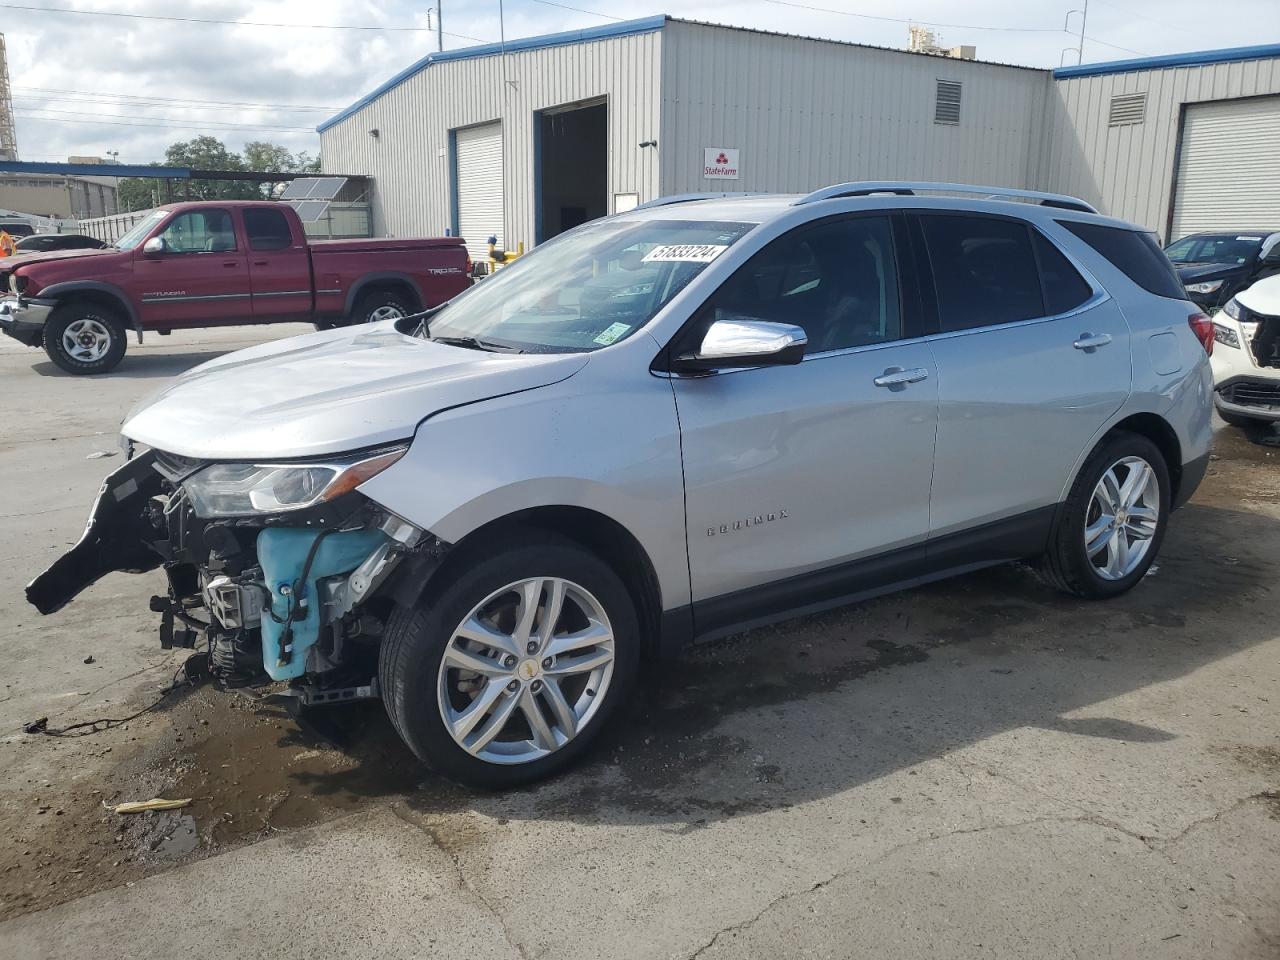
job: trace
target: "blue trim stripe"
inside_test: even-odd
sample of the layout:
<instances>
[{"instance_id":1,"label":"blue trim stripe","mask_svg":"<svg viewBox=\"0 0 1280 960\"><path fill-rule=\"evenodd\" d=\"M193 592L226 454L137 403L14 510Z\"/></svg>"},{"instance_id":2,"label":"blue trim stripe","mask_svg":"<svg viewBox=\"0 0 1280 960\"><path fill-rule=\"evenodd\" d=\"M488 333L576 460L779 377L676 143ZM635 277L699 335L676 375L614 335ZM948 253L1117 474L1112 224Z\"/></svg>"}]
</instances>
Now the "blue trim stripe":
<instances>
[{"instance_id":1,"label":"blue trim stripe","mask_svg":"<svg viewBox=\"0 0 1280 960\"><path fill-rule=\"evenodd\" d=\"M428 54L339 113L320 124L316 129L319 134L351 116L384 94L435 63L470 59L519 52L653 32L663 29L668 19L665 14L651 17L620 22L604 26L511 40L504 45L491 43Z\"/></svg>"},{"instance_id":2,"label":"blue trim stripe","mask_svg":"<svg viewBox=\"0 0 1280 960\"><path fill-rule=\"evenodd\" d=\"M191 169L183 167L169 167L137 166L110 164L84 164L41 162L0 161L0 173L29 174L49 174L77 176L130 177L165 178L170 179L191 179Z\"/></svg>"},{"instance_id":3,"label":"blue trim stripe","mask_svg":"<svg viewBox=\"0 0 1280 960\"><path fill-rule=\"evenodd\" d=\"M1053 78L1064 79L1186 66L1198 66L1258 59L1268 59L1280 57L1280 44L1264 45L1191 52L1139 58L1076 66L1061 67L1053 70Z\"/></svg>"}]
</instances>

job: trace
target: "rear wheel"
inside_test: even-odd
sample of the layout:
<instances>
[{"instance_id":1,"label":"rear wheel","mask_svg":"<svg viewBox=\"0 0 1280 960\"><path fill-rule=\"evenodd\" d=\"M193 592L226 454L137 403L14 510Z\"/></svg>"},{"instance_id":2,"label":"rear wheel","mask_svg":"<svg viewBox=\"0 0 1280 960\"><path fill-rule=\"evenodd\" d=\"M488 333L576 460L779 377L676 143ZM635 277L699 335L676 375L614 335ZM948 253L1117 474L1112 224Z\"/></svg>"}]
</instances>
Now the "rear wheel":
<instances>
[{"instance_id":1,"label":"rear wheel","mask_svg":"<svg viewBox=\"0 0 1280 960\"><path fill-rule=\"evenodd\" d=\"M349 323L372 323L401 318L414 312L405 296L396 290L374 290L360 296L349 319Z\"/></svg>"},{"instance_id":2,"label":"rear wheel","mask_svg":"<svg viewBox=\"0 0 1280 960\"><path fill-rule=\"evenodd\" d=\"M1104 599L1124 593L1141 580L1156 557L1165 532L1170 506L1170 485L1167 465L1158 447L1144 436L1121 431L1107 439L1087 460L1061 509L1040 569L1049 582L1060 589L1088 599Z\"/></svg>"},{"instance_id":3,"label":"rear wheel","mask_svg":"<svg viewBox=\"0 0 1280 960\"><path fill-rule=\"evenodd\" d=\"M386 709L402 738L421 759L448 777L475 787L509 787L548 776L572 762L600 732L627 695L635 679L639 649L639 627L633 603L623 583L609 566L576 543L541 535L500 552L462 561L418 608L398 610L390 620L381 651L379 678Z\"/></svg>"},{"instance_id":4,"label":"rear wheel","mask_svg":"<svg viewBox=\"0 0 1280 960\"><path fill-rule=\"evenodd\" d=\"M89 301L71 301L56 308L45 325L43 343L46 353L57 366L70 373L80 375L104 373L114 368L124 356L126 348L126 327L119 315L111 309Z\"/></svg>"}]
</instances>

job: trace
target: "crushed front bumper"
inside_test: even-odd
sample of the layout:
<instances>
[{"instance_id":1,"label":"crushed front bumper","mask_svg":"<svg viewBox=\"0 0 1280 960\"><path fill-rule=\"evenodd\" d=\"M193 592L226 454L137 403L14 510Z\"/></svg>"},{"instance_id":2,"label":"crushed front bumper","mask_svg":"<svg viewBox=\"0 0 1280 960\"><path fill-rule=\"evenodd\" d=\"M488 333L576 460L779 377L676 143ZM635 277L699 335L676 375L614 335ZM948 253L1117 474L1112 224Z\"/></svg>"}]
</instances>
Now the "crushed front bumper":
<instances>
[{"instance_id":1,"label":"crushed front bumper","mask_svg":"<svg viewBox=\"0 0 1280 960\"><path fill-rule=\"evenodd\" d=\"M48 318L54 307L53 302L11 297L0 300L0 331L27 346L39 346L43 341L44 328Z\"/></svg>"},{"instance_id":2,"label":"crushed front bumper","mask_svg":"<svg viewBox=\"0 0 1280 960\"><path fill-rule=\"evenodd\" d=\"M162 567L168 580L168 595L152 597L151 609L161 615L160 635L162 647L207 645L211 672L229 685L320 678L321 685L369 686L383 621L394 603L412 603L414 585L437 565L448 546L354 491L316 508L293 513L205 521L195 515L181 485L157 467L156 453L145 451L105 478L81 540L27 586L26 597L43 615L57 611L110 571L140 573Z\"/></svg>"},{"instance_id":3,"label":"crushed front bumper","mask_svg":"<svg viewBox=\"0 0 1280 960\"><path fill-rule=\"evenodd\" d=\"M1214 403L1218 411L1263 421L1280 421L1280 377L1235 376L1215 386Z\"/></svg>"}]
</instances>

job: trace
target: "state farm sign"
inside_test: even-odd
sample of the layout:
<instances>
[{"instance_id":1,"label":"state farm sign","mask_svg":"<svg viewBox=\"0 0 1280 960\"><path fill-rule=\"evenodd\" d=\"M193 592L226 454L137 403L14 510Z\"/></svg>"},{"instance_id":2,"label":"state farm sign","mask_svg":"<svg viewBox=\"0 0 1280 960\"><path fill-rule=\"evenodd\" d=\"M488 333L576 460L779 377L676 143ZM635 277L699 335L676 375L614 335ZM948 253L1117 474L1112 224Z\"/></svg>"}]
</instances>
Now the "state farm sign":
<instances>
[{"instance_id":1,"label":"state farm sign","mask_svg":"<svg viewBox=\"0 0 1280 960\"><path fill-rule=\"evenodd\" d=\"M740 177L739 154L739 148L726 148L712 147L704 149L704 156L703 177L713 179L736 180Z\"/></svg>"}]
</instances>

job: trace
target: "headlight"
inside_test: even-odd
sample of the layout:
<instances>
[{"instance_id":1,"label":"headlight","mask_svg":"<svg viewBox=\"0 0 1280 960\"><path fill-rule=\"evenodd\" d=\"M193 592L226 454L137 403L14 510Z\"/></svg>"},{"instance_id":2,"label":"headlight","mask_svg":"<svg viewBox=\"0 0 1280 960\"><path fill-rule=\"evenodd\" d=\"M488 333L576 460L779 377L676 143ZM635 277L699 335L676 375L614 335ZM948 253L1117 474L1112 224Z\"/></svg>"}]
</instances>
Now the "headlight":
<instances>
[{"instance_id":1,"label":"headlight","mask_svg":"<svg viewBox=\"0 0 1280 960\"><path fill-rule=\"evenodd\" d=\"M391 466L403 456L409 446L403 446L321 462L251 464L247 463L214 463L188 478L183 484L196 515L204 519L295 511L335 499Z\"/></svg>"},{"instance_id":2,"label":"headlight","mask_svg":"<svg viewBox=\"0 0 1280 960\"><path fill-rule=\"evenodd\" d=\"M1185 289L1189 292L1195 293L1206 294L1212 293L1219 289L1225 281L1219 280L1193 283L1185 285Z\"/></svg>"},{"instance_id":3,"label":"headlight","mask_svg":"<svg viewBox=\"0 0 1280 960\"><path fill-rule=\"evenodd\" d=\"M1241 307L1237 300L1233 297L1227 302L1223 308L1225 314L1233 319L1241 320Z\"/></svg>"},{"instance_id":4,"label":"headlight","mask_svg":"<svg viewBox=\"0 0 1280 960\"><path fill-rule=\"evenodd\" d=\"M1235 331L1225 326L1215 323L1213 331L1215 340L1220 343L1233 348L1240 349L1240 344L1239 339Z\"/></svg>"}]
</instances>

